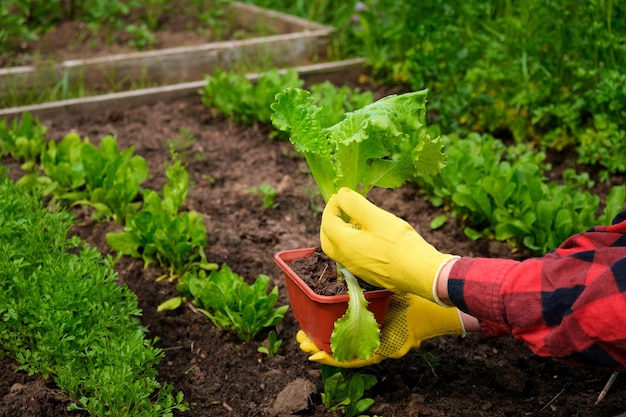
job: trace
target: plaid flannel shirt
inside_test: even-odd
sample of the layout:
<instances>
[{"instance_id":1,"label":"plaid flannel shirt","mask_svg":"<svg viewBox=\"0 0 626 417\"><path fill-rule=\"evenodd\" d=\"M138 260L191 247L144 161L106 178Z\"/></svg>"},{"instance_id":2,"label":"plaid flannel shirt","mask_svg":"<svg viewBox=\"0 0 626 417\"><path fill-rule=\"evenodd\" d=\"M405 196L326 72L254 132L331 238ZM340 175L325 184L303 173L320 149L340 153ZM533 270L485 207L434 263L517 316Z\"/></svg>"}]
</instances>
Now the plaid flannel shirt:
<instances>
[{"instance_id":1,"label":"plaid flannel shirt","mask_svg":"<svg viewBox=\"0 0 626 417\"><path fill-rule=\"evenodd\" d=\"M612 226L597 226L569 238L558 248L542 257L520 261L466 257L458 260L451 270L448 286L449 297L458 308L479 319L484 337L511 335L527 344L535 354L579 365L626 371L626 210L614 219Z\"/></svg>"}]
</instances>

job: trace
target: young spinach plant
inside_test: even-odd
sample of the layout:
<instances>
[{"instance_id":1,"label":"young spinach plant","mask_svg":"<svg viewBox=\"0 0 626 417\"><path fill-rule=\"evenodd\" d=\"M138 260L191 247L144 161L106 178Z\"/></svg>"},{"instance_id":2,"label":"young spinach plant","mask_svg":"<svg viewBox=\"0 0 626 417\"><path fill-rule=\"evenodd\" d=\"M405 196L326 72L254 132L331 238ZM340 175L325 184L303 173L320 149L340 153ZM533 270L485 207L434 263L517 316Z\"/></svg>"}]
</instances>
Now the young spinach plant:
<instances>
[{"instance_id":1,"label":"young spinach plant","mask_svg":"<svg viewBox=\"0 0 626 417\"><path fill-rule=\"evenodd\" d=\"M181 212L181 208L185 202L189 183L188 173L173 149L171 149L173 163L166 166L166 174L168 181L164 186L161 193L150 190L145 190L143 205L139 212L127 217L124 231L107 233L106 239L111 248L123 255L128 255L143 259L146 266L152 263L168 267L170 280L180 277L187 271L196 268L210 270L217 269L217 264L207 262L204 250L207 244L206 229L201 214L194 211Z\"/></svg>"},{"instance_id":2,"label":"young spinach plant","mask_svg":"<svg viewBox=\"0 0 626 417\"><path fill-rule=\"evenodd\" d=\"M28 173L38 168L38 162L46 144L45 140L46 126L42 125L37 118L33 117L31 113L25 112L20 120L16 119L9 125L6 119L0 120L0 156L6 153L22 163L21 168Z\"/></svg>"},{"instance_id":3,"label":"young spinach plant","mask_svg":"<svg viewBox=\"0 0 626 417\"><path fill-rule=\"evenodd\" d=\"M49 140L47 148L42 154L42 165L45 175L37 179L36 183L43 186L44 194L50 194L56 200L66 205L81 205L93 207L96 211L93 216L96 220L111 219L122 225L127 215L136 213L141 203L136 201L141 192L141 185L148 176L148 167L144 158L134 154L134 146L119 151L116 137L111 135L102 138L99 148L89 142L88 138L81 139L77 133L69 133L59 143Z\"/></svg>"},{"instance_id":4,"label":"young spinach plant","mask_svg":"<svg viewBox=\"0 0 626 417\"><path fill-rule=\"evenodd\" d=\"M257 348L257 351L266 355L269 357L273 357L277 354L280 347L283 341L280 338L279 340L275 330L271 330L268 334L268 342L267 346L261 346Z\"/></svg>"},{"instance_id":5,"label":"young spinach plant","mask_svg":"<svg viewBox=\"0 0 626 417\"><path fill-rule=\"evenodd\" d=\"M321 394L322 402L329 411L339 411L347 417L361 416L375 401L370 398L363 398L365 391L375 385L377 381L373 375L358 373L348 375L347 370L327 365L322 365L322 376L324 388L324 392Z\"/></svg>"},{"instance_id":6,"label":"young spinach plant","mask_svg":"<svg viewBox=\"0 0 626 417\"><path fill-rule=\"evenodd\" d=\"M273 209L278 207L278 203L276 203L275 199L277 194L277 190L269 184L264 183L257 187L250 187L249 191L253 194L260 197L262 201L262 206L266 209Z\"/></svg>"},{"instance_id":7,"label":"young spinach plant","mask_svg":"<svg viewBox=\"0 0 626 417\"><path fill-rule=\"evenodd\" d=\"M341 121L329 127L325 122L324 112L315 102L308 91L297 88L288 88L276 96L276 100L272 105L272 122L277 129L288 132L290 141L298 152L304 155L312 175L325 202L342 187L347 187L365 195L374 187L397 188L420 173L430 175L437 173L445 164L442 138L425 127L427 90L388 96L347 114ZM348 285L350 300L346 316L335 323L335 329L331 337L331 347L337 360L349 361L355 358L368 359L379 345L380 332L373 314L366 309L367 303L355 278L350 273L343 273Z\"/></svg>"},{"instance_id":8,"label":"young spinach plant","mask_svg":"<svg viewBox=\"0 0 626 417\"><path fill-rule=\"evenodd\" d=\"M275 307L278 297L278 287L274 287L268 292L270 280L267 275L260 274L252 285L247 284L243 278L231 270L227 265L223 265L220 269L211 271L208 276L204 270L187 272L178 283L177 289L183 296L174 298L166 301L157 308L161 311L178 308L187 297L193 298L192 302L200 312L206 315L215 326L233 331L237 334L240 339L247 342L252 340L262 329L276 325L282 320L289 306ZM277 350L280 343L275 340L269 346Z\"/></svg>"}]
</instances>

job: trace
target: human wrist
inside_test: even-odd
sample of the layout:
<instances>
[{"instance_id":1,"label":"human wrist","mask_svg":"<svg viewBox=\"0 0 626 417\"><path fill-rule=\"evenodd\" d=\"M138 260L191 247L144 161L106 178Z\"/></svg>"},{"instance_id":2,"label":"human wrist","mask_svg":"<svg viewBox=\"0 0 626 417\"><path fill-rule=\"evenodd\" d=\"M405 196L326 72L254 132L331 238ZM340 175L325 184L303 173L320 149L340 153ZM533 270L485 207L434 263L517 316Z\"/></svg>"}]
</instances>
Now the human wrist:
<instances>
[{"instance_id":1,"label":"human wrist","mask_svg":"<svg viewBox=\"0 0 626 417\"><path fill-rule=\"evenodd\" d=\"M453 304L449 297L448 292L448 283L450 272L455 263L461 258L457 257L453 257L447 262L443 265L435 279L435 285L433 291L442 305L453 306Z\"/></svg>"},{"instance_id":2,"label":"human wrist","mask_svg":"<svg viewBox=\"0 0 626 417\"><path fill-rule=\"evenodd\" d=\"M481 328L480 323L478 319L464 312L459 310L459 314L465 333L472 333L481 332Z\"/></svg>"},{"instance_id":3,"label":"human wrist","mask_svg":"<svg viewBox=\"0 0 626 417\"><path fill-rule=\"evenodd\" d=\"M437 296L442 303L453 308L454 305L448 295L448 284L449 276L454 264L458 261L459 257L455 257L445 264L441 269L437 278ZM481 328L479 320L469 314L459 310L459 317L466 333L480 332Z\"/></svg>"}]
</instances>

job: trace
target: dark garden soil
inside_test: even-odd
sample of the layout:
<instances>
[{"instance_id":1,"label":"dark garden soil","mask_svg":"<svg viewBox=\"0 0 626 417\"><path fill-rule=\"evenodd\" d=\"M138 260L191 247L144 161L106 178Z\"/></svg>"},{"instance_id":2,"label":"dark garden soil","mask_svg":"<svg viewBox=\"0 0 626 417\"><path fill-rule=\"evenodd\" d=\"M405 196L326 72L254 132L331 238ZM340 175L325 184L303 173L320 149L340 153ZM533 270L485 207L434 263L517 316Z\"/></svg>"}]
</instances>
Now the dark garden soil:
<instances>
[{"instance_id":1,"label":"dark garden soil","mask_svg":"<svg viewBox=\"0 0 626 417\"><path fill-rule=\"evenodd\" d=\"M131 146L148 161L151 176L143 187L160 190L165 180L164 164L169 161L168 138L181 143L181 128L192 132L196 139L181 151L193 182L185 208L203 213L208 236L207 260L226 265L251 282L260 274L268 274L280 291L279 305L289 303L282 274L272 259L279 250L318 246L321 202L305 163L289 143L270 139L268 127L238 125L210 112L197 100L185 102L159 103L121 112L114 109L95 117L41 120L48 128L48 137L58 139L73 130L97 143L105 134L116 134L121 149ZM422 347L397 360L390 360L359 370L376 376L378 383L365 394L376 401L367 413L385 417L434 416L463 417L496 416L614 416L626 410L626 378L619 377L605 399L598 406L593 404L612 372L579 368L533 355L527 347L511 337L485 341L479 334L465 337L444 337L424 342ZM116 267L121 285L127 285L136 293L143 313L142 322L165 354L159 365L159 377L183 392L192 409L182 414L190 417L305 416L329 415L321 404L322 383L319 364L309 362L294 339L299 326L289 311L277 329L279 337L284 341L276 357L268 357L256 351L265 342L266 332L250 343L241 343L235 335L214 327L205 316L188 308L158 314L155 307L176 294L175 283L155 280L164 271L153 267L145 269L141 260L122 257ZM441 210L431 207L412 184L393 191L377 189L369 193L370 200L410 222L426 239L442 251L468 256L524 258L524 253L514 253L503 243L468 240L454 220L439 230L430 230L429 223ZM52 381L17 372L13 360L0 360L0 417L53 417L82 415L65 411L71 400L61 393ZM92 221L87 210L78 209L74 233L107 254L105 234L121 227ZM265 183L277 188L276 208L264 209L259 198L249 190ZM12 176L19 177L17 165L6 158L1 162L12 169ZM555 171L570 161L566 158L555 158ZM378 91L377 98L389 91Z\"/></svg>"}]
</instances>

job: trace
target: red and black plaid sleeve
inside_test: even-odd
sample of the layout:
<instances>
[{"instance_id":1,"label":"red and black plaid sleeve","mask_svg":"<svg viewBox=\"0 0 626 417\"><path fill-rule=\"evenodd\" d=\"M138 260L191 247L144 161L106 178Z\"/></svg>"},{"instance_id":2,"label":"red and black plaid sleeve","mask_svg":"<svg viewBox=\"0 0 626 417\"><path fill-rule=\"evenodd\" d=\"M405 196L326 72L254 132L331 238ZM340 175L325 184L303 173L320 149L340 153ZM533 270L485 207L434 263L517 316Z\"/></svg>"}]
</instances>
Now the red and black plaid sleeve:
<instances>
[{"instance_id":1,"label":"red and black plaid sleeve","mask_svg":"<svg viewBox=\"0 0 626 417\"><path fill-rule=\"evenodd\" d=\"M462 258L457 261L451 271L448 285L449 297L457 307L479 319L485 337L495 337L510 334L526 343L536 354L579 365L626 370L626 210L616 217L611 226L598 226L568 239L560 247L540 258L533 258L520 262L506 259Z\"/></svg>"}]
</instances>

